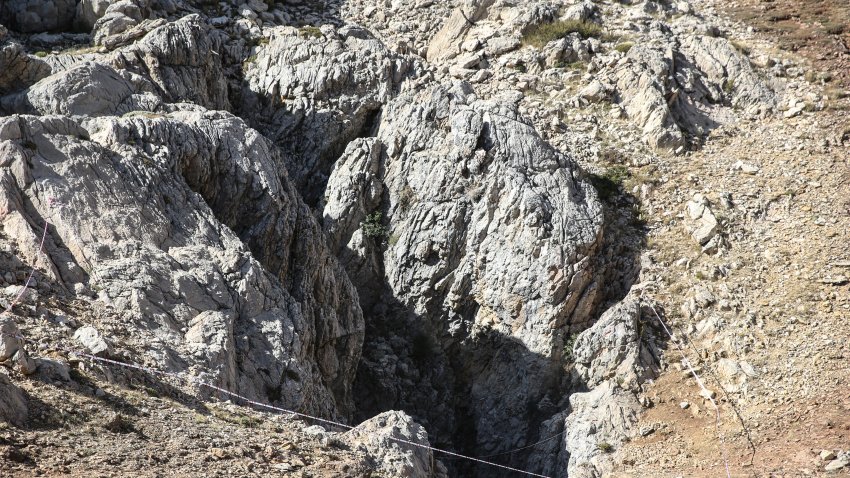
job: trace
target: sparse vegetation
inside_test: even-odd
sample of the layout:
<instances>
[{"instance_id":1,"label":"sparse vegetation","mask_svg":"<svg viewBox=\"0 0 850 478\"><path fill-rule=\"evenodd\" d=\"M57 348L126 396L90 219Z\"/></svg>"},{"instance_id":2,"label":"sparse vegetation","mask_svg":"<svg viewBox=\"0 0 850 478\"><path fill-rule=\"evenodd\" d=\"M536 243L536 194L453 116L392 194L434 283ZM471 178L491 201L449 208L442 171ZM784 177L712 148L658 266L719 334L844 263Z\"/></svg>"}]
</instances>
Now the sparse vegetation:
<instances>
[{"instance_id":1,"label":"sparse vegetation","mask_svg":"<svg viewBox=\"0 0 850 478\"><path fill-rule=\"evenodd\" d=\"M624 54L628 53L633 46L635 46L633 42L628 41L626 42L622 42L615 46L615 50L616 50Z\"/></svg>"},{"instance_id":2,"label":"sparse vegetation","mask_svg":"<svg viewBox=\"0 0 850 478\"><path fill-rule=\"evenodd\" d=\"M307 25L300 28L299 31L300 35L306 37L321 38L323 35L319 28L314 26Z\"/></svg>"},{"instance_id":3,"label":"sparse vegetation","mask_svg":"<svg viewBox=\"0 0 850 478\"><path fill-rule=\"evenodd\" d=\"M845 32L847 28L847 25L840 23L829 23L824 26L824 30L825 28L826 33L834 35L839 35Z\"/></svg>"},{"instance_id":4,"label":"sparse vegetation","mask_svg":"<svg viewBox=\"0 0 850 478\"><path fill-rule=\"evenodd\" d=\"M379 211L375 211L367 216L361 224L361 227L365 236L375 239L383 239L389 236L389 229L382 223L383 217L382 213Z\"/></svg>"},{"instance_id":5,"label":"sparse vegetation","mask_svg":"<svg viewBox=\"0 0 850 478\"><path fill-rule=\"evenodd\" d=\"M579 333L572 333L565 339L563 349L563 358L565 362L572 363L575 358L573 352L574 345Z\"/></svg>"},{"instance_id":6,"label":"sparse vegetation","mask_svg":"<svg viewBox=\"0 0 850 478\"><path fill-rule=\"evenodd\" d=\"M602 34L602 29L598 24L586 21L570 20L558 21L536 25L526 30L523 35L522 41L523 45L529 45L540 48L552 41L563 38L572 33L577 33L583 38L600 37Z\"/></svg>"},{"instance_id":7,"label":"sparse vegetation","mask_svg":"<svg viewBox=\"0 0 850 478\"><path fill-rule=\"evenodd\" d=\"M729 78L724 82L723 86L723 90L727 95L731 94L734 90L735 86L735 82L733 78Z\"/></svg>"},{"instance_id":8,"label":"sparse vegetation","mask_svg":"<svg viewBox=\"0 0 850 478\"><path fill-rule=\"evenodd\" d=\"M34 54L36 57L43 58L47 56L48 56L48 52L44 51L36 51Z\"/></svg>"},{"instance_id":9,"label":"sparse vegetation","mask_svg":"<svg viewBox=\"0 0 850 478\"><path fill-rule=\"evenodd\" d=\"M610 444L606 442L601 442L597 443L597 449L603 452L604 453L609 453L613 451L613 446Z\"/></svg>"}]
</instances>

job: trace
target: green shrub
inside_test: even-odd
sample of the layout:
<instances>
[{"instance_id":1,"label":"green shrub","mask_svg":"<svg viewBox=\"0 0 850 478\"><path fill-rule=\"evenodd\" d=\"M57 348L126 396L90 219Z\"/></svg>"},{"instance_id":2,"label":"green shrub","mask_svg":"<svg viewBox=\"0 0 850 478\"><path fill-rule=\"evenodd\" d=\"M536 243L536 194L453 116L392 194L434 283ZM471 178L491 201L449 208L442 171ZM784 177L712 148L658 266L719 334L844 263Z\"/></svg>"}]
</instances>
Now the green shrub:
<instances>
[{"instance_id":1,"label":"green shrub","mask_svg":"<svg viewBox=\"0 0 850 478\"><path fill-rule=\"evenodd\" d=\"M38 51L33 54L37 57L42 58L43 58L47 56L49 54L45 51Z\"/></svg>"},{"instance_id":2,"label":"green shrub","mask_svg":"<svg viewBox=\"0 0 850 478\"><path fill-rule=\"evenodd\" d=\"M320 38L323 36L321 30L317 27L307 25L309 26L304 26L299 29L300 35L307 37Z\"/></svg>"},{"instance_id":3,"label":"green shrub","mask_svg":"<svg viewBox=\"0 0 850 478\"><path fill-rule=\"evenodd\" d=\"M610 444L606 442L600 442L598 443L597 444L597 448L604 453L609 453L613 451L613 446Z\"/></svg>"},{"instance_id":4,"label":"green shrub","mask_svg":"<svg viewBox=\"0 0 850 478\"><path fill-rule=\"evenodd\" d=\"M524 31L522 41L523 45L530 45L539 48L541 48L551 41L557 40L565 37L571 33L578 33L582 38L598 37L602 35L602 30L600 26L592 22L573 20L566 20L536 25Z\"/></svg>"},{"instance_id":5,"label":"green shrub","mask_svg":"<svg viewBox=\"0 0 850 478\"><path fill-rule=\"evenodd\" d=\"M615 50L625 54L626 53L634 46L633 42L628 41L619 44L615 46Z\"/></svg>"},{"instance_id":6,"label":"green shrub","mask_svg":"<svg viewBox=\"0 0 850 478\"><path fill-rule=\"evenodd\" d=\"M564 342L563 351L563 357L564 361L572 363L575 359L574 355L573 350L578 333L573 333L568 336Z\"/></svg>"},{"instance_id":7,"label":"green shrub","mask_svg":"<svg viewBox=\"0 0 850 478\"><path fill-rule=\"evenodd\" d=\"M390 235L387 227L382 224L382 213L379 211L375 211L367 216L361 224L361 227L365 236L377 239L383 239Z\"/></svg>"}]
</instances>

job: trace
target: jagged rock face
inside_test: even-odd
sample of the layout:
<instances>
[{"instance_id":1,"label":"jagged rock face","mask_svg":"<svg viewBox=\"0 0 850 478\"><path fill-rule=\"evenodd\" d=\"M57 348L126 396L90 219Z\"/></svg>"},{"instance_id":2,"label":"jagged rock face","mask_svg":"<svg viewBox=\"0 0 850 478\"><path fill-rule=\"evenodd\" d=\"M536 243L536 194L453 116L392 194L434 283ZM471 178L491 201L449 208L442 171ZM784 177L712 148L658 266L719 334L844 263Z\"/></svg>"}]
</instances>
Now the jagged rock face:
<instances>
[{"instance_id":1,"label":"jagged rock face","mask_svg":"<svg viewBox=\"0 0 850 478\"><path fill-rule=\"evenodd\" d=\"M700 137L720 124L714 106L725 103L752 115L764 114L774 110L776 103L775 94L755 72L746 57L735 49L729 40L698 33L680 33L659 22L651 24L650 40L634 45L620 61L611 62L597 74L597 79L604 85L612 85L630 119L643 129L644 139L654 148L676 149L686 144L688 137Z\"/></svg>"},{"instance_id":2,"label":"jagged rock face","mask_svg":"<svg viewBox=\"0 0 850 478\"><path fill-rule=\"evenodd\" d=\"M309 205L314 204L321 198L332 166L350 141L358 137L369 136L383 105L397 93L400 84L407 76L417 76L412 59L395 55L365 30L353 26L339 29L324 28L320 34L315 30L300 31L290 27L273 28L268 44L257 47L257 53L246 62L243 112L257 123L259 129L289 152L287 168Z\"/></svg>"},{"instance_id":3,"label":"jagged rock face","mask_svg":"<svg viewBox=\"0 0 850 478\"><path fill-rule=\"evenodd\" d=\"M205 21L198 15L190 15L154 29L141 40L121 49L114 57L112 66L147 77L159 88L161 97L167 102L190 102L211 109L230 110L230 104L228 99L227 84L222 74L223 66L218 52L221 47L221 35L211 33Z\"/></svg>"},{"instance_id":4,"label":"jagged rock face","mask_svg":"<svg viewBox=\"0 0 850 478\"><path fill-rule=\"evenodd\" d=\"M606 311L593 326L577 336L573 348L575 379L580 383L577 388L589 391L571 394L569 398L570 409L557 414L542 424L540 437L551 437L563 432L561 438L536 449L529 459L529 465L547 475L587 478L597 478L612 472L611 451L616 449L623 441L635 435L634 425L641 410L641 405L636 395L641 389L641 383L658 375L660 354L654 332L648 321L643 322L640 302L634 290L621 302Z\"/></svg>"},{"instance_id":5,"label":"jagged rock face","mask_svg":"<svg viewBox=\"0 0 850 478\"><path fill-rule=\"evenodd\" d=\"M10 40L6 29L0 24L0 95L13 91L24 88L49 75L51 70L47 63L33 56L28 55L20 43Z\"/></svg>"},{"instance_id":6,"label":"jagged rock face","mask_svg":"<svg viewBox=\"0 0 850 478\"><path fill-rule=\"evenodd\" d=\"M178 371L194 366L206 369L210 380L248 395L330 415L351 413L351 382L362 342L363 324L355 290L324 246L319 228L281 171L281 161L267 141L237 118L222 112L176 112L169 118L134 116L127 119L7 116L0 127L5 163L11 167L3 169L4 222L20 215L34 223L44 217L52 224L48 252L56 261L57 277L73 291L76 282L97 290L99 299L124 312L129 323L152 341L144 346L160 365Z\"/></svg>"},{"instance_id":7,"label":"jagged rock face","mask_svg":"<svg viewBox=\"0 0 850 478\"><path fill-rule=\"evenodd\" d=\"M349 152L333 171L325 200L324 226L340 244L331 245L361 258L346 264L367 264L380 249L373 240L365 240L355 221L341 222L339 211L358 211L354 217L365 217L370 206L386 215L387 246L382 253L384 294L397 302L380 299L370 313L373 329L367 340L360 375L365 388L382 390L362 399L363 408L401 407L422 416L440 441L446 439L464 421L476 434L467 438L479 452L497 452L522 442L533 432L528 426L541 411L539 403L557 401L563 339L571 322L587 320L595 300L593 260L601 238L602 212L594 191L580 179L573 163L542 140L520 117L508 98L500 102L477 101L466 84L429 87L397 97L384 109L376 138ZM382 293L381 282L356 283L365 302ZM372 192L378 178L387 187L379 206ZM383 147L379 167L370 152L377 141ZM357 185L346 194L336 192L352 184Z\"/></svg>"},{"instance_id":8,"label":"jagged rock face","mask_svg":"<svg viewBox=\"0 0 850 478\"><path fill-rule=\"evenodd\" d=\"M23 32L40 32L66 29L70 26L75 14L76 0L21 0L19 1L4 1L0 8L0 21L14 29Z\"/></svg>"}]
</instances>

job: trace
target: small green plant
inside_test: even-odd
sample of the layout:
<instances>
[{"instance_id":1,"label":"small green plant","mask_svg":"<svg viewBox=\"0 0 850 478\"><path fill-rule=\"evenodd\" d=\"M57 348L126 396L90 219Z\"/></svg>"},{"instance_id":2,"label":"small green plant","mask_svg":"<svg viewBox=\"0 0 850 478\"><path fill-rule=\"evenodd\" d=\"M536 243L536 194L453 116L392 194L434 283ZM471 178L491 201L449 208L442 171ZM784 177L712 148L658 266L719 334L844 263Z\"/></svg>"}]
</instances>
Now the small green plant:
<instances>
[{"instance_id":1,"label":"small green plant","mask_svg":"<svg viewBox=\"0 0 850 478\"><path fill-rule=\"evenodd\" d=\"M44 51L38 51L34 53L35 56L41 58L48 56L48 52Z\"/></svg>"},{"instance_id":2,"label":"small green plant","mask_svg":"<svg viewBox=\"0 0 850 478\"><path fill-rule=\"evenodd\" d=\"M521 62L518 62L513 68L517 71L521 73L525 73L527 72L527 68L525 64Z\"/></svg>"},{"instance_id":3,"label":"small green plant","mask_svg":"<svg viewBox=\"0 0 850 478\"><path fill-rule=\"evenodd\" d=\"M583 38L599 37L603 34L600 26L591 22L575 20L565 20L535 25L524 32L522 40L523 45L530 45L539 48L541 48L551 41L557 40L565 37L571 33L577 33Z\"/></svg>"},{"instance_id":4,"label":"small green plant","mask_svg":"<svg viewBox=\"0 0 850 478\"><path fill-rule=\"evenodd\" d=\"M300 28L299 32L302 36L307 37L320 38L323 36L321 30L317 27L308 25Z\"/></svg>"},{"instance_id":5,"label":"small green plant","mask_svg":"<svg viewBox=\"0 0 850 478\"><path fill-rule=\"evenodd\" d=\"M604 453L608 453L612 452L614 447L610 444L606 442L601 442L597 443L597 449L603 452Z\"/></svg>"},{"instance_id":6,"label":"small green plant","mask_svg":"<svg viewBox=\"0 0 850 478\"><path fill-rule=\"evenodd\" d=\"M628 53L630 50L634 45L634 43L630 41L626 41L628 42L622 42L615 46L615 50L616 50L624 54Z\"/></svg>"},{"instance_id":7,"label":"small green plant","mask_svg":"<svg viewBox=\"0 0 850 478\"><path fill-rule=\"evenodd\" d=\"M564 361L572 363L575 359L573 350L574 348L575 342L579 334L577 333L572 333L565 339L563 349L563 357Z\"/></svg>"},{"instance_id":8,"label":"small green plant","mask_svg":"<svg viewBox=\"0 0 850 478\"><path fill-rule=\"evenodd\" d=\"M729 78L724 82L723 87L723 91L727 94L731 94L734 90L735 86L735 82L734 79Z\"/></svg>"},{"instance_id":9,"label":"small green plant","mask_svg":"<svg viewBox=\"0 0 850 478\"><path fill-rule=\"evenodd\" d=\"M389 231L387 227L382 224L383 217L381 211L375 211L367 216L361 224L361 227L365 236L376 239L382 239L389 236Z\"/></svg>"}]
</instances>

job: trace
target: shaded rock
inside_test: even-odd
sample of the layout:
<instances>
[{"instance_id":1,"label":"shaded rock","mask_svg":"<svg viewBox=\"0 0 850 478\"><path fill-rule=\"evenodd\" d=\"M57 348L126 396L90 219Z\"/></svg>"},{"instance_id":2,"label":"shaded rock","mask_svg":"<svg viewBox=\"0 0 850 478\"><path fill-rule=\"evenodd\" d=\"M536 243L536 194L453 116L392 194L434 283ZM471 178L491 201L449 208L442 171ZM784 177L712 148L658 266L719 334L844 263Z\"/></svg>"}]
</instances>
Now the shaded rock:
<instances>
[{"instance_id":1,"label":"shaded rock","mask_svg":"<svg viewBox=\"0 0 850 478\"><path fill-rule=\"evenodd\" d=\"M280 27L272 30L269 43L258 49L255 58L246 64L246 85L244 110L259 123L258 127L287 151L287 169L308 204L316 204L321 198L334 162L345 150L347 144L355 138L373 136L383 104L396 95L402 80L416 73L412 60L394 54L365 30L354 28L330 30L320 38L301 35L297 29Z\"/></svg>"},{"instance_id":2,"label":"shaded rock","mask_svg":"<svg viewBox=\"0 0 850 478\"><path fill-rule=\"evenodd\" d=\"M0 420L18 426L23 426L27 420L28 412L28 408L26 398L23 391L13 383L5 373L0 372Z\"/></svg>"},{"instance_id":3,"label":"shaded rock","mask_svg":"<svg viewBox=\"0 0 850 478\"><path fill-rule=\"evenodd\" d=\"M83 278L99 291L98 299L133 317L144 317L146 328L158 340L147 346L162 368L183 369L174 356L212 370L209 380L252 397L329 415L346 414L351 410L351 386L363 336L362 317L355 292L342 269L326 249L317 223L280 170L283 162L269 143L235 117L220 112L173 112L171 117L85 118L12 116L0 120L0 131L8 131L8 142L30 141L36 150L27 169L3 172L13 178L3 185L3 195L27 194L29 203L52 223L48 250L67 255L70 261L58 261L57 279L73 283L82 280L71 264L86 272ZM194 356L198 343L185 343L181 330L204 311L222 312L215 320L198 319L205 326L189 335L210 346L209 353ZM70 203L80 191L106 191L58 215L47 199L59 204ZM235 347L229 349L226 341L232 326ZM39 184L38 188L19 189L18 184Z\"/></svg>"},{"instance_id":4,"label":"shaded rock","mask_svg":"<svg viewBox=\"0 0 850 478\"><path fill-rule=\"evenodd\" d=\"M70 27L75 14L76 0L22 0L3 2L0 6L0 22L15 30L22 32L36 32L64 30Z\"/></svg>"}]
</instances>

